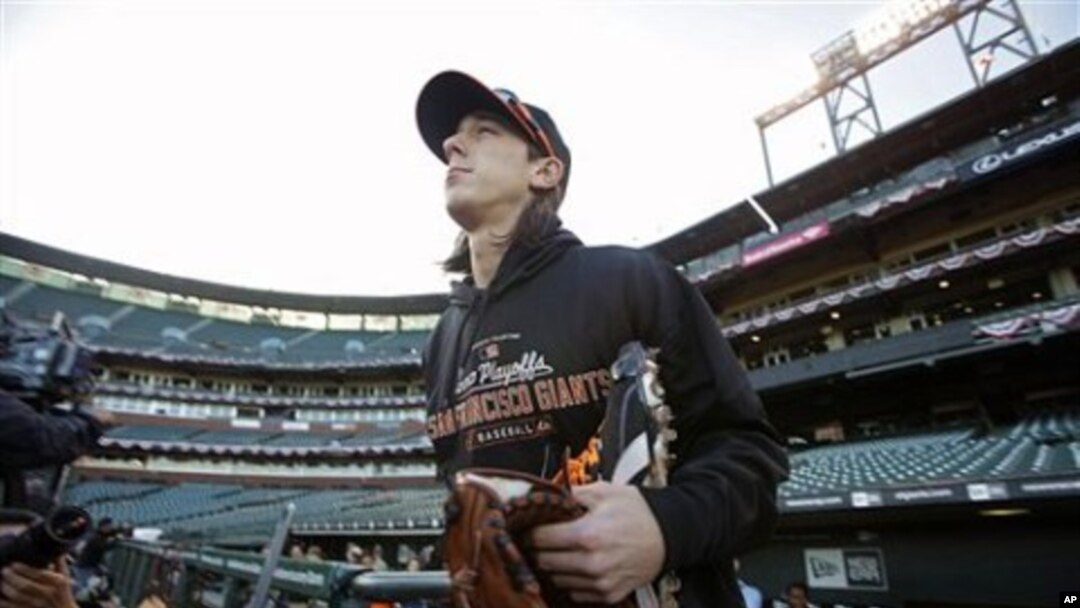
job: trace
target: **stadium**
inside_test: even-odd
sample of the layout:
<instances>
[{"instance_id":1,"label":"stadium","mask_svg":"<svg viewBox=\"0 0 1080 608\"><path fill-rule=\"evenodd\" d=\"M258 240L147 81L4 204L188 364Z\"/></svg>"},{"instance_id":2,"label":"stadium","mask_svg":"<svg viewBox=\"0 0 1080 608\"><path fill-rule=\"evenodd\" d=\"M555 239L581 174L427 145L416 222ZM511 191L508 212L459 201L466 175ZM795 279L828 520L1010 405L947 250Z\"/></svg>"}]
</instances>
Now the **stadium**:
<instances>
[{"instance_id":1,"label":"stadium","mask_svg":"<svg viewBox=\"0 0 1080 608\"><path fill-rule=\"evenodd\" d=\"M675 265L706 297L775 426L787 440L792 474L779 488L780 520L771 542L741 557L741 575L778 602L790 581L806 580L816 606L933 608L1047 606L1076 585L1080 476L1080 247L1080 46L1075 40L1044 54L1034 53L1014 69L848 150L841 128L861 115L831 115L840 154L646 247ZM340 605L340 583L358 566L348 558L352 544L400 571L413 559L427 567L442 532L446 489L435 481L434 453L428 433L420 354L447 300L445 295L327 297L224 285L116 263L0 233L0 302L17 317L46 323L61 311L103 366L94 403L112 412L118 422L72 469L63 500L140 532L109 555L115 590L125 605L136 605L152 586L176 606L242 606L288 505L289 545L322 558L284 557L272 583L297 605ZM829 85L757 119L763 131L799 107L865 78L866 63L853 73L835 57L822 60Z\"/></svg>"}]
</instances>

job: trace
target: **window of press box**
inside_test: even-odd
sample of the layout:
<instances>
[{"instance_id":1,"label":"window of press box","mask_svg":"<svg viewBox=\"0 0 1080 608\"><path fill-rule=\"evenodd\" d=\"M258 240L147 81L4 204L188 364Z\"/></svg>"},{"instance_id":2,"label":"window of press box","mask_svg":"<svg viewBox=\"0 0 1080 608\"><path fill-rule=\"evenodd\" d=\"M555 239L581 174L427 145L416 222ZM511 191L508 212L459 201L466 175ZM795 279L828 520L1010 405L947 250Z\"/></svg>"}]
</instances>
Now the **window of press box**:
<instances>
[{"instance_id":1,"label":"window of press box","mask_svg":"<svg viewBox=\"0 0 1080 608\"><path fill-rule=\"evenodd\" d=\"M765 365L769 367L781 365L789 362L791 359L790 353L785 349L779 349L765 354L764 359Z\"/></svg>"},{"instance_id":2,"label":"window of press box","mask_svg":"<svg viewBox=\"0 0 1080 608\"><path fill-rule=\"evenodd\" d=\"M865 342L876 340L877 338L874 324L869 322L857 325L853 325L845 328L844 333L845 342L849 346Z\"/></svg>"},{"instance_id":3,"label":"window of press box","mask_svg":"<svg viewBox=\"0 0 1080 608\"><path fill-rule=\"evenodd\" d=\"M958 249L965 249L987 241L989 241L997 238L997 231L991 227L955 239L955 243Z\"/></svg>"},{"instance_id":4,"label":"window of press box","mask_svg":"<svg viewBox=\"0 0 1080 608\"><path fill-rule=\"evenodd\" d=\"M925 317L921 314L919 314L910 316L908 320L911 331L921 331L927 327L927 323Z\"/></svg>"},{"instance_id":5,"label":"window of press box","mask_svg":"<svg viewBox=\"0 0 1080 608\"><path fill-rule=\"evenodd\" d=\"M1008 236L1024 232L1035 230L1037 227L1036 219L1032 218L1029 218L1020 220L1003 225L999 228L998 232L1000 236Z\"/></svg>"},{"instance_id":6,"label":"window of press box","mask_svg":"<svg viewBox=\"0 0 1080 608\"><path fill-rule=\"evenodd\" d=\"M850 282L850 277L845 273L844 275L831 279L821 285L822 293L827 293L846 288Z\"/></svg>"},{"instance_id":7,"label":"window of press box","mask_svg":"<svg viewBox=\"0 0 1080 608\"><path fill-rule=\"evenodd\" d=\"M951 244L947 242L940 244L925 248L915 252L911 256L914 261L918 263L933 259L948 253L951 251Z\"/></svg>"},{"instance_id":8,"label":"window of press box","mask_svg":"<svg viewBox=\"0 0 1080 608\"><path fill-rule=\"evenodd\" d=\"M787 344L787 348L793 358L803 358L823 354L828 352L828 348L823 338L815 336L807 339L792 341Z\"/></svg>"},{"instance_id":9,"label":"window of press box","mask_svg":"<svg viewBox=\"0 0 1080 608\"><path fill-rule=\"evenodd\" d=\"M907 255L889 260L883 263L884 275L897 273L911 266L912 262L911 257Z\"/></svg>"},{"instance_id":10,"label":"window of press box","mask_svg":"<svg viewBox=\"0 0 1080 608\"><path fill-rule=\"evenodd\" d=\"M755 370L764 367L764 362L761 355L759 353L758 355L750 356L746 357L745 361L747 370Z\"/></svg>"},{"instance_id":11,"label":"window of press box","mask_svg":"<svg viewBox=\"0 0 1080 608\"><path fill-rule=\"evenodd\" d=\"M1055 222L1059 222L1078 217L1080 217L1080 198L1069 202L1052 212L1051 217Z\"/></svg>"}]
</instances>

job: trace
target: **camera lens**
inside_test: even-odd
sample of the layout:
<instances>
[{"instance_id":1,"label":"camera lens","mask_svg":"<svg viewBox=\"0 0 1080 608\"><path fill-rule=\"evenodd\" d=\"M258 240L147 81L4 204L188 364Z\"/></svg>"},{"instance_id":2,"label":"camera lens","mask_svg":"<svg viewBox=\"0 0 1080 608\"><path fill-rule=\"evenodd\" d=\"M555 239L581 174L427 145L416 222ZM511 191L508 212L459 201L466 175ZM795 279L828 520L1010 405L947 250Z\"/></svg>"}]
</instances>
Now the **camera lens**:
<instances>
[{"instance_id":1,"label":"camera lens","mask_svg":"<svg viewBox=\"0 0 1080 608\"><path fill-rule=\"evenodd\" d=\"M90 526L91 516L83 509L73 506L61 506L47 519L46 530L49 536L61 543L68 544L80 538Z\"/></svg>"}]
</instances>

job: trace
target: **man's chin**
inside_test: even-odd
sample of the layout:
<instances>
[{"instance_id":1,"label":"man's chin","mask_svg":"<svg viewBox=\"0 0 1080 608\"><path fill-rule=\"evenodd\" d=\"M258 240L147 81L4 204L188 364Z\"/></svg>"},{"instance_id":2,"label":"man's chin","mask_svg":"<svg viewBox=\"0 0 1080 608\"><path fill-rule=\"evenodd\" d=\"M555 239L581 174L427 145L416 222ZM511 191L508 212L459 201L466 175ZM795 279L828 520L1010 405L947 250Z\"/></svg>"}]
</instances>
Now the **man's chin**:
<instances>
[{"instance_id":1,"label":"man's chin","mask_svg":"<svg viewBox=\"0 0 1080 608\"><path fill-rule=\"evenodd\" d=\"M475 227L479 224L479 214L475 205L465 201L451 199L447 201L446 208L448 214L454 222L458 224L463 229L467 231Z\"/></svg>"}]
</instances>

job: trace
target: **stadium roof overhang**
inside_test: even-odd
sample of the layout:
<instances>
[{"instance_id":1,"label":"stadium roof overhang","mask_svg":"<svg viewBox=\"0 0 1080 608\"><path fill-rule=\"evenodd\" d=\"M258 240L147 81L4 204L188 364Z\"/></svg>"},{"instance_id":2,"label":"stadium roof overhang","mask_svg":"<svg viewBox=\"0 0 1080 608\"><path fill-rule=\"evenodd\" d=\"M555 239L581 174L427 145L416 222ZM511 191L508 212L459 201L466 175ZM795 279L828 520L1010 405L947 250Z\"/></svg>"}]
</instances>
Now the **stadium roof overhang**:
<instances>
[{"instance_id":1,"label":"stadium roof overhang","mask_svg":"<svg viewBox=\"0 0 1080 608\"><path fill-rule=\"evenodd\" d=\"M413 315L442 313L448 303L446 296L441 294L408 295L386 297L303 294L246 288L164 274L74 253L5 233L0 232L0 251L5 255L46 267L143 288L237 304L335 314Z\"/></svg>"},{"instance_id":2,"label":"stadium roof overhang","mask_svg":"<svg viewBox=\"0 0 1080 608\"><path fill-rule=\"evenodd\" d=\"M1073 41L1027 66L907 122L880 136L789 179L753 197L778 222L790 221L864 187L870 186L938 155L983 137L1043 109L1043 99L1055 96L1060 104L1080 96L1080 41ZM765 227L758 215L746 204L738 204L649 246L651 250L677 264L695 259L763 231Z\"/></svg>"}]
</instances>

